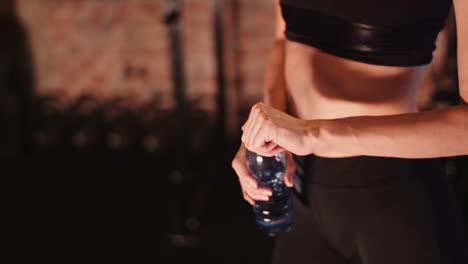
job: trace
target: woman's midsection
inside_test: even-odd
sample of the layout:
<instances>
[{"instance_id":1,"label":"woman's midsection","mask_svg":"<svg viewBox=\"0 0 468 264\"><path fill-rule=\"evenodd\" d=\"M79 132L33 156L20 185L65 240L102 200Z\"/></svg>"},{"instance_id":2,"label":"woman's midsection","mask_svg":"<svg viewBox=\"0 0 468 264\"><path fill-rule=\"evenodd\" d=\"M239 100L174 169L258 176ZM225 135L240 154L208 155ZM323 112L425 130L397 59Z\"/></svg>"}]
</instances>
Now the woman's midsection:
<instances>
[{"instance_id":1,"label":"woman's midsection","mask_svg":"<svg viewBox=\"0 0 468 264\"><path fill-rule=\"evenodd\" d=\"M396 67L372 65L344 59L327 54L312 47L297 43L288 41L286 45L286 58L285 73L291 114L303 119L328 119L364 115L386 115L413 112L417 111L416 106L416 90L422 75L423 67Z\"/></svg>"}]
</instances>

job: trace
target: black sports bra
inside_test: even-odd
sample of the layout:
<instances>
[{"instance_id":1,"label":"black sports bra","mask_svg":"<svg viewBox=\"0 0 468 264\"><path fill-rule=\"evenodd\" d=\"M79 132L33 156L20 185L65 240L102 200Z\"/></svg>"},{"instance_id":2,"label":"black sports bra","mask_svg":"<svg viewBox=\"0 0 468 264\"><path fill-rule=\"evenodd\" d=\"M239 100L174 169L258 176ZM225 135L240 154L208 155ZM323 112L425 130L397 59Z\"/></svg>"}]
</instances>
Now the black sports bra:
<instances>
[{"instance_id":1,"label":"black sports bra","mask_svg":"<svg viewBox=\"0 0 468 264\"><path fill-rule=\"evenodd\" d=\"M286 23L285 37L289 40L315 47L333 55L370 64L394 66L415 66L428 64L432 59L432 54L437 36L444 26L452 3L451 0L385 0L381 1L367 0L280 0L284 19Z\"/></svg>"}]
</instances>

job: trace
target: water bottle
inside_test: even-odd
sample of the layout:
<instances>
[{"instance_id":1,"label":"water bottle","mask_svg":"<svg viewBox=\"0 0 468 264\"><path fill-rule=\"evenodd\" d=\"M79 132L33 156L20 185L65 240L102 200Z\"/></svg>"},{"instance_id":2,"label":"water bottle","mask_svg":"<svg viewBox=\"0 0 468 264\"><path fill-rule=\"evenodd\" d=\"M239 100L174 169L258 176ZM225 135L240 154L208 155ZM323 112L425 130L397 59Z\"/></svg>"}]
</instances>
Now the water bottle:
<instances>
[{"instance_id":1,"label":"water bottle","mask_svg":"<svg viewBox=\"0 0 468 264\"><path fill-rule=\"evenodd\" d=\"M267 187L272 190L272 195L268 201L256 201L253 209L257 225L261 231L270 236L274 236L281 232L285 232L289 231L293 223L293 208L291 190L284 184L284 177L286 170L287 162L287 158L284 152L279 153L271 157L263 156L250 151L246 150L246 158L247 166L252 174L257 180L260 186Z\"/></svg>"}]
</instances>

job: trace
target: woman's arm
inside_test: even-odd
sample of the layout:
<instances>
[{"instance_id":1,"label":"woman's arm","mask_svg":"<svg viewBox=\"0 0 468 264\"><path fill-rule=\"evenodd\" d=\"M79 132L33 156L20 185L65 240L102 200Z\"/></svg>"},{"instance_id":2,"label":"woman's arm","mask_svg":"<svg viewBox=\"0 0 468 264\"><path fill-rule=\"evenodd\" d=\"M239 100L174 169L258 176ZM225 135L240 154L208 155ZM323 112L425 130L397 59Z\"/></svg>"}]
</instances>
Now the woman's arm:
<instances>
[{"instance_id":1,"label":"woman's arm","mask_svg":"<svg viewBox=\"0 0 468 264\"><path fill-rule=\"evenodd\" d=\"M409 158L441 157L463 155L468 155L468 104L431 111L393 116L377 117L357 117L332 120L324 123L320 136L324 143L323 155L333 156L335 152L353 153L363 155L387 156ZM468 2L463 0L453 0L457 29L457 51L460 94L464 101L468 103Z\"/></svg>"},{"instance_id":2,"label":"woman's arm","mask_svg":"<svg viewBox=\"0 0 468 264\"><path fill-rule=\"evenodd\" d=\"M437 110L408 114L385 116L364 116L322 121L319 130L313 125L314 121L308 121L310 134L316 134L317 138L310 137L310 151L322 156L333 157L341 156L341 154L395 157L406 158L426 158L468 155L468 105L460 105Z\"/></svg>"},{"instance_id":3,"label":"woman's arm","mask_svg":"<svg viewBox=\"0 0 468 264\"><path fill-rule=\"evenodd\" d=\"M457 60L459 85L460 89L460 94L466 104L468 101L468 5L467 1L463 0L455 0L453 1L455 17L457 34Z\"/></svg>"},{"instance_id":4,"label":"woman's arm","mask_svg":"<svg viewBox=\"0 0 468 264\"><path fill-rule=\"evenodd\" d=\"M253 106L249 119L243 127L242 140L248 149L266 155L272 155L285 149L299 155L314 154L327 157L338 157L363 155L408 158L426 158L468 155L468 104L452 106L437 110L397 115L381 116L365 116L353 117L330 120L300 120L264 104L260 103ZM457 55L460 94L464 102L468 102L468 1L462 0L454 0L454 7L456 20L458 48Z\"/></svg>"},{"instance_id":5,"label":"woman's arm","mask_svg":"<svg viewBox=\"0 0 468 264\"><path fill-rule=\"evenodd\" d=\"M285 50L285 38L284 34L285 24L282 18L279 2L276 7L276 20L275 35L273 45L270 51L270 55L267 64L264 82L263 99L264 104L282 111L287 111L287 107L286 88L284 72ZM246 147L242 143L237 153L232 162L232 167L238 176L242 191L243 196L246 201L254 206L256 200L268 200L272 193L270 189L265 187L259 186L258 183L250 173L246 165L245 156ZM285 179L286 185L291 187L293 183L293 178L295 167L292 161L288 167ZM291 154L287 157L292 159Z\"/></svg>"},{"instance_id":6,"label":"woman's arm","mask_svg":"<svg viewBox=\"0 0 468 264\"><path fill-rule=\"evenodd\" d=\"M287 114L262 103L258 103L252 107L250 116L243 128L242 140L248 149L264 155L270 156L285 149L299 155L313 154L325 157L339 157L363 155L408 158L426 158L468 155L468 105L452 106L437 110L397 115L379 116L364 116L327 120L301 120Z\"/></svg>"},{"instance_id":7,"label":"woman's arm","mask_svg":"<svg viewBox=\"0 0 468 264\"><path fill-rule=\"evenodd\" d=\"M281 14L281 9L278 2L276 5L275 16L275 38L271 49L264 79L263 102L266 104L283 111L287 111L287 100L285 76L285 45L286 41L284 36L285 24Z\"/></svg>"}]
</instances>

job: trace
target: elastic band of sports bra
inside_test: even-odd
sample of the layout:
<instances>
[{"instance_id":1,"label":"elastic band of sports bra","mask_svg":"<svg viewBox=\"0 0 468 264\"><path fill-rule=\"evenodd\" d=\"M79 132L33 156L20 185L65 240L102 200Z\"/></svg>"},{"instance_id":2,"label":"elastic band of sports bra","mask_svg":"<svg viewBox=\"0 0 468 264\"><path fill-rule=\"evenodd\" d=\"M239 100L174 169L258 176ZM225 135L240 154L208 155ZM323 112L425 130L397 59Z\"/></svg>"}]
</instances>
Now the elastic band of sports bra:
<instances>
[{"instance_id":1,"label":"elastic band of sports bra","mask_svg":"<svg viewBox=\"0 0 468 264\"><path fill-rule=\"evenodd\" d=\"M355 22L310 10L283 5L282 8L283 16L286 22L286 28L285 35L287 39L317 48L330 54L349 59L372 64L392 66L415 66L427 64L432 60L432 53L435 48L435 42L437 35L444 26L444 22L436 23L425 23L405 25L372 25Z\"/></svg>"}]
</instances>

